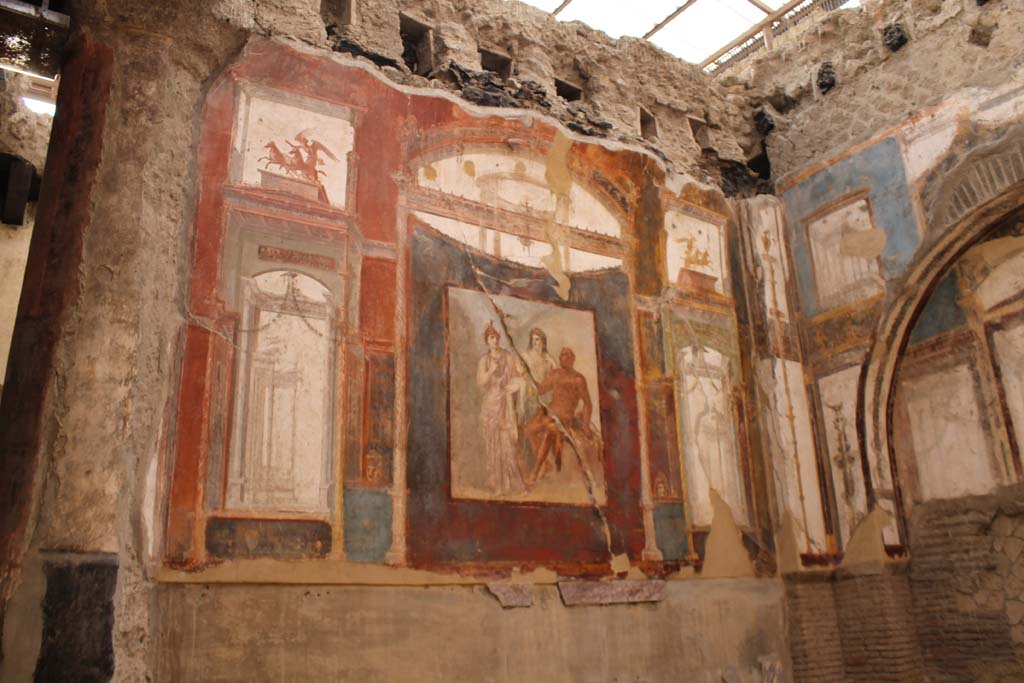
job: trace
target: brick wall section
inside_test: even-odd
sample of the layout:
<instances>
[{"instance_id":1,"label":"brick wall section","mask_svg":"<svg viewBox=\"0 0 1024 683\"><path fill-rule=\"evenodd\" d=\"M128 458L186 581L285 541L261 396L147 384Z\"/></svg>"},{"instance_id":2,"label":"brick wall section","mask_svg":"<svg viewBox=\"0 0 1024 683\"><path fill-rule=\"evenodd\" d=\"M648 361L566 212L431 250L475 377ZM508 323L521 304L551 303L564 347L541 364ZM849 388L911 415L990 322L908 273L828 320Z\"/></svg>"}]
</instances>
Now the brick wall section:
<instances>
[{"instance_id":1,"label":"brick wall section","mask_svg":"<svg viewBox=\"0 0 1024 683\"><path fill-rule=\"evenodd\" d=\"M910 561L825 572L809 572L785 577L794 683L911 683L919 681L933 683L1019 683L1024 680L1024 485L1015 485L992 495L918 504L911 517Z\"/></svg>"},{"instance_id":2,"label":"brick wall section","mask_svg":"<svg viewBox=\"0 0 1024 683\"><path fill-rule=\"evenodd\" d=\"M946 683L978 680L984 675L991 680L1024 680L1020 643L1015 649L1008 605L1018 605L1024 583L1024 568L1021 564L1017 533L1024 534L1024 488L1014 487L996 496L973 497L949 501L936 501L919 506L912 516L910 572L918 634L929 680ZM1018 547L1012 562L1005 550L1012 551ZM1019 616L1015 608L1014 616L1019 624ZM1006 679L997 676L1015 676Z\"/></svg>"},{"instance_id":3,"label":"brick wall section","mask_svg":"<svg viewBox=\"0 0 1024 683\"><path fill-rule=\"evenodd\" d=\"M785 582L788 626L792 660L794 683L835 683L843 680L843 663L839 624L833 590L833 581L830 573L815 572L787 576Z\"/></svg>"},{"instance_id":4,"label":"brick wall section","mask_svg":"<svg viewBox=\"0 0 1024 683\"><path fill-rule=\"evenodd\" d=\"M855 573L841 569L837 574L834 589L842 646L842 657L846 683L914 683L923 680L921 654L915 630L912 597L905 564L894 564L867 566L868 571Z\"/></svg>"}]
</instances>

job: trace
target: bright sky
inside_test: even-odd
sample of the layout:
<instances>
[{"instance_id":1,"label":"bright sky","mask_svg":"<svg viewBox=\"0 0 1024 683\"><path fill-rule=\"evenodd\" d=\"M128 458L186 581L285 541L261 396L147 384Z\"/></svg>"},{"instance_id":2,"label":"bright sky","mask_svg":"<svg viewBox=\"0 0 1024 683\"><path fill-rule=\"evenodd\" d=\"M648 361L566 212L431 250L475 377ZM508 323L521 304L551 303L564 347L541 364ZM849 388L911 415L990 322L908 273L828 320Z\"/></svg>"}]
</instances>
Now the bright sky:
<instances>
[{"instance_id":1,"label":"bright sky","mask_svg":"<svg viewBox=\"0 0 1024 683\"><path fill-rule=\"evenodd\" d=\"M747 0L698 0L651 38L651 42L677 57L690 62L699 63L768 16ZM617 0L574 0L558 15L558 19L565 21L579 20L615 38L626 36L641 37L680 6L684 0L634 0L628 3ZM560 5L562 0L521 0L527 4L551 12ZM788 0L761 0L764 4L775 10ZM859 0L851 0L844 7L859 6Z\"/></svg>"}]
</instances>

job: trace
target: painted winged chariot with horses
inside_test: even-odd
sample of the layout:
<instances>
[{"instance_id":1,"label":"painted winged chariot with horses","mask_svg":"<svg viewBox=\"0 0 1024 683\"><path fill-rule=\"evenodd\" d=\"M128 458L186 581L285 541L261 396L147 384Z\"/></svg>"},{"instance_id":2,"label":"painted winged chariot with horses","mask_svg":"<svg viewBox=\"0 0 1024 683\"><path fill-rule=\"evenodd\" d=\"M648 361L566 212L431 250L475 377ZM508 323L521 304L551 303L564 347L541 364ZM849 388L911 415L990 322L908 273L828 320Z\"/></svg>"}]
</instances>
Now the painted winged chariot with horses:
<instances>
[{"instance_id":1,"label":"painted winged chariot with horses","mask_svg":"<svg viewBox=\"0 0 1024 683\"><path fill-rule=\"evenodd\" d=\"M333 161L338 161L336 155L322 143L313 137L313 130L308 128L297 133L292 140L284 140L283 144L288 145L289 149L284 152L276 141L269 141L264 147L266 154L258 159L258 163L263 163L264 169L271 172L275 166L286 175L318 185L321 200L326 201L326 194L321 182L321 177L326 176L326 172L318 168L325 163L324 157Z\"/></svg>"}]
</instances>

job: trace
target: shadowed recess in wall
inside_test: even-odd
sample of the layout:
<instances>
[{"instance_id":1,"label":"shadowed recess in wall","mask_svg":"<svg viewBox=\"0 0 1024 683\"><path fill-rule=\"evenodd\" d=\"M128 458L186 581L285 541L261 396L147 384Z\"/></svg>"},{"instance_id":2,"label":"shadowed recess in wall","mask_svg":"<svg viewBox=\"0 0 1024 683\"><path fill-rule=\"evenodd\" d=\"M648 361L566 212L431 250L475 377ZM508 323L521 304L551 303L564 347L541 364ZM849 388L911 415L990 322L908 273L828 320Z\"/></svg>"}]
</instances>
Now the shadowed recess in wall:
<instances>
[{"instance_id":1,"label":"shadowed recess in wall","mask_svg":"<svg viewBox=\"0 0 1024 683\"><path fill-rule=\"evenodd\" d=\"M112 677L114 670L114 655L112 635L114 620L113 600L118 570L116 560L77 562L52 562L45 565L47 584L43 605L43 635L34 679L36 683L61 683L69 681L106 681Z\"/></svg>"}]
</instances>

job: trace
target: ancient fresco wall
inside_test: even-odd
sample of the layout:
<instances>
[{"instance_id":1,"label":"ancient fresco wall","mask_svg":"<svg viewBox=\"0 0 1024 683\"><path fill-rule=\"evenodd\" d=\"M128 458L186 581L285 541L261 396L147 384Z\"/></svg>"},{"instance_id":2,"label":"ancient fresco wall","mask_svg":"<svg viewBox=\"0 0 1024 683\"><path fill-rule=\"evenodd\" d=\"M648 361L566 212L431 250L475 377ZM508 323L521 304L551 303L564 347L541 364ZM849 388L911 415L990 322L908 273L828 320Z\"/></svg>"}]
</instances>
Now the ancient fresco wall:
<instances>
[{"instance_id":1,"label":"ancient fresco wall","mask_svg":"<svg viewBox=\"0 0 1024 683\"><path fill-rule=\"evenodd\" d=\"M928 300L911 335L911 343L899 368L894 427L901 436L896 442L899 468L905 472L907 494L917 501L993 493L999 486L1015 482L1021 471L1019 429L1021 410L1018 361L1021 353L1020 323L1022 286L1016 269L1021 240L1019 219L1004 222L990 237L970 249L957 261Z\"/></svg>"},{"instance_id":2,"label":"ancient fresco wall","mask_svg":"<svg viewBox=\"0 0 1024 683\"><path fill-rule=\"evenodd\" d=\"M686 179L671 180L654 156L580 142L532 113L500 116L441 97L399 89L368 69L258 41L209 92L201 122L199 202L192 259L189 313L176 409L164 543L164 577L175 581L224 561L260 581L255 558L304 562L314 575L344 574L360 563L381 567L375 582L389 583L387 566L471 579L547 568L554 578L623 575L633 567L652 578L703 564L716 491L726 503L751 557L767 574L773 565L764 469L747 427L752 417L732 246L737 225L721 194Z\"/></svg>"},{"instance_id":3,"label":"ancient fresco wall","mask_svg":"<svg viewBox=\"0 0 1024 683\"><path fill-rule=\"evenodd\" d=\"M159 577L170 600L201 598L188 584L213 582L217 599L249 594L257 622L296 588L244 584L372 584L316 589L343 612L371 609L380 616L417 585L432 586L409 618L452 625L480 619L494 626L472 636L446 627L407 640L410 665L428 680L448 680L454 671L490 671L480 648L516 649L505 637L514 617L538 652L534 665L512 666L494 680L516 680L524 671L548 678L588 671L598 642L620 639L627 602L651 602L651 616L629 613L644 634L693 609L679 610L691 591L680 579L700 577L718 518L715 492L726 501L740 560L769 576L774 567L765 471L749 431L752 409L733 251L736 222L721 193L684 179L669 180L658 160L641 151L589 145L537 116L468 108L450 98L394 87L368 68L295 51L272 41L254 41L208 94L200 128L200 189L179 393L170 418L173 447ZM610 675L636 675L658 680L699 671L743 681L782 681L788 676L781 631L761 633L781 618L781 594L769 585L752 641L730 620L713 620L723 646L683 639L703 655L637 660L641 648L592 662ZM226 636L219 610L204 610L210 618L193 631L169 611L161 621L161 672L188 681L237 669L227 655L235 643L252 643L250 635ZM324 672L379 671L360 636L344 638L347 656L326 658ZM707 582L706 609L725 609L765 580ZM544 643L582 626L579 654L557 658ZM338 642L297 616L304 643L337 651ZM442 663L428 653L443 632L456 640ZM179 644L199 637L212 648L202 654ZM297 85L292 73L317 73Z\"/></svg>"},{"instance_id":4,"label":"ancient fresco wall","mask_svg":"<svg viewBox=\"0 0 1024 683\"><path fill-rule=\"evenodd\" d=\"M706 486L730 488L726 494L763 575L773 568L761 454L748 447L751 415L732 267L730 209L713 183L692 178L666 180L669 168L717 184L724 167L745 183L754 177L742 164L756 141L742 102L726 100L714 82L639 41L619 43L540 13L499 3L362 3L349 27L370 50L330 41L321 12L331 2L165 3L125 11L112 4L76 3L74 25L80 29L43 235L57 236L37 249L31 289L35 308L20 320L17 407L4 424L4 504L14 510L0 568L4 602L12 591L3 663L30 678L40 650L42 610L50 566L89 565L98 555L115 586L111 632L117 677L144 679L158 649L153 592L161 582L475 583L520 573L537 582L631 573L644 592L665 575L688 579L701 570L713 518ZM535 474L534 499L502 501L492 488L483 498L454 498L440 483L467 463L474 481L472 447L451 454L410 431L411 422L439 410L448 426L451 365L475 370L487 348L481 329L467 335L462 349L440 348L450 335L444 292L460 289L548 316L536 324L550 341L551 391L539 392L516 365L515 459L526 485L547 440L547 463ZM748 635L746 626L723 627L714 642L693 636L665 671L772 680L784 659L780 604ZM438 70L430 80L403 70L399 12L433 24ZM518 116L477 72L478 47L505 48L513 57ZM590 420L581 397L571 409L571 440L582 444L593 487L565 434L531 417L531 390L548 402L583 395L590 397ZM658 620L676 612L666 601L649 607L582 607L572 616L584 622L599 609L610 625L628 611L662 652ZM614 151L593 141L638 143L639 105L656 112L664 158L649 150ZM255 68L234 61L253 32L296 41ZM476 377L461 377L470 435L482 436ZM660 657L632 659L615 674L665 678ZM714 610L741 613L744 595L713 584ZM690 480L685 477L680 430L699 429L687 466L707 472ZM554 78L576 80L584 100L567 104L554 94ZM673 235L671 259L664 223L669 204L685 224ZM461 283L440 281L433 260L450 261ZM399 626L414 634L430 608L406 614ZM546 634L540 609L519 617L528 629ZM72 590L94 590L85 572L67 572ZM561 365L562 347L571 347L582 382ZM577 335L575 314L590 316L593 338ZM619 79L626 65L641 64L649 79ZM708 125L698 144L687 115L699 116ZM421 525L440 533L434 546L413 534ZM468 101L507 105L504 110L461 107ZM413 338L419 320L434 339ZM447 588L430 589L439 604L449 599ZM476 282L477 270L507 281ZM475 587L476 598L494 607L494 598ZM628 598L635 586L611 586ZM515 331L500 346L511 354Z\"/></svg>"},{"instance_id":5,"label":"ancient fresco wall","mask_svg":"<svg viewBox=\"0 0 1024 683\"><path fill-rule=\"evenodd\" d=\"M877 504L893 517L883 531L884 543L894 549L906 541L900 528L913 500L986 493L1016 478L1004 422L1012 428L1012 408L993 412L994 396L1015 393L997 383L998 365L986 360L1001 345L1006 364L1014 362L1012 323L984 333L986 310L1013 299L1016 283L1010 265L994 277L1001 247L1015 253L1003 238L984 248L983 270L957 267L937 283L908 331L909 348L893 410L894 451L881 454L862 431L858 409L868 348L879 343L876 328L882 315L908 286L905 280L927 252L954 233L955 222L970 205L981 205L1014 187L1024 169L1016 142L999 142L1022 116L1020 83L1010 83L999 88L952 97L941 106L862 147L855 148L828 163L793 174L781 187L785 223L775 238L770 227L780 222L762 200L744 211L747 235L758 349L763 358L790 356L798 363L792 370L761 373L796 388L779 411L783 434L791 420L798 438L806 440L806 481L803 496L789 496L781 458L774 459L781 500L811 501L808 528L818 527L825 554L841 552L868 511ZM962 159L991 148L992 171L971 176L969 196L959 189L938 190ZM956 468L945 462L945 443L966 454ZM780 240L782 253L772 257L771 239Z\"/></svg>"},{"instance_id":6,"label":"ancient fresco wall","mask_svg":"<svg viewBox=\"0 0 1024 683\"><path fill-rule=\"evenodd\" d=\"M795 573L800 561L786 562L786 549L779 549L795 620L790 623L796 680L816 680L813 670L838 666L846 680L871 680L898 672L901 680L978 680L997 671L1020 673L1015 597L1006 597L1005 579L1019 569L1019 559L1007 560L1003 551L1013 521L1011 498L1019 496L1020 466L1018 373L1020 304L1019 252L1024 164L1019 129L1023 109L1019 80L995 88L959 93L936 107L825 163L795 172L781 184L785 255L794 276L786 279L789 308L769 304L774 285L770 265L751 257L748 281L763 310L754 309L756 352L764 363L790 354L805 374L794 386L806 389L807 439L812 442L805 480L820 497L819 517L827 554L799 556L805 571L818 563L835 566L834 571ZM741 212L750 242L773 221L772 200L758 198ZM834 607L842 662L835 662L831 612L811 617L804 602L811 596ZM887 643L883 657L865 659L856 654L882 641ZM794 400L792 413L775 410L798 425L803 414ZM775 480L781 479L785 461L772 457ZM880 371L883 355L892 365L891 375ZM984 594L959 597L984 584ZM793 529L797 546L802 542L799 522ZM817 619L822 633L805 630Z\"/></svg>"}]
</instances>

